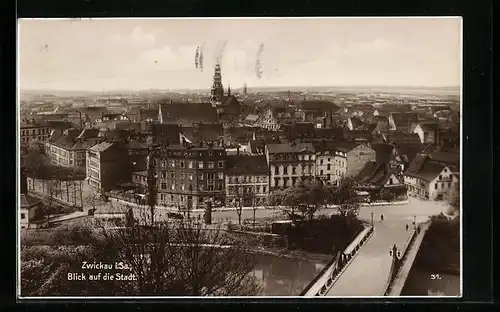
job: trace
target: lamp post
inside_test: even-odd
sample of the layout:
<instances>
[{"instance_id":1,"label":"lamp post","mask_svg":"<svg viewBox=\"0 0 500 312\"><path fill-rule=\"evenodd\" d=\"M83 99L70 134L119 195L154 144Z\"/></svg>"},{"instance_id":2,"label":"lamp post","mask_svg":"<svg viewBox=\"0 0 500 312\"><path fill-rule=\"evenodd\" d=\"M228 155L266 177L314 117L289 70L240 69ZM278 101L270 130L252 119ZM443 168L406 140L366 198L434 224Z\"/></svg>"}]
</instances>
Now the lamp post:
<instances>
[{"instance_id":1,"label":"lamp post","mask_svg":"<svg viewBox=\"0 0 500 312\"><path fill-rule=\"evenodd\" d=\"M371 216L371 224L373 227L374 221L374 214L372 211Z\"/></svg>"}]
</instances>

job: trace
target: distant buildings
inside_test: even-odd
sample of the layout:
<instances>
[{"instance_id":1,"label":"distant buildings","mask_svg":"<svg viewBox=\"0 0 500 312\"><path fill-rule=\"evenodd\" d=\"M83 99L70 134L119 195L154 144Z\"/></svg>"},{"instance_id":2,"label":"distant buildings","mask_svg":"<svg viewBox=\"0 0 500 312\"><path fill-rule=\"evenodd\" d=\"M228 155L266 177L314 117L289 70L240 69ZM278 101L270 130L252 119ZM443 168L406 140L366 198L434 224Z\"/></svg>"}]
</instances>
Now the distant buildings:
<instances>
[{"instance_id":1,"label":"distant buildings","mask_svg":"<svg viewBox=\"0 0 500 312\"><path fill-rule=\"evenodd\" d=\"M56 130L53 131L50 138L45 144L45 151L51 160L52 165L74 168L79 167L85 169L86 163L86 155L87 149L97 144L99 131L95 129L88 129L82 130L72 128L65 130L62 134Z\"/></svg>"}]
</instances>

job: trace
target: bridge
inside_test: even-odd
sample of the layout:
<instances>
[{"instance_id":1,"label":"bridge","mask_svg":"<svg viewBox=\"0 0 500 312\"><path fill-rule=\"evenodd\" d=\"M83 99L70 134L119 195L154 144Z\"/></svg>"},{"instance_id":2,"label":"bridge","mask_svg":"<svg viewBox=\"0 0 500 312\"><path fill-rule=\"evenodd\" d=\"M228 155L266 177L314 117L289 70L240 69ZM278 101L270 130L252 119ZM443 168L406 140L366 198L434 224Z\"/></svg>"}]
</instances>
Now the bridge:
<instances>
[{"instance_id":1,"label":"bridge","mask_svg":"<svg viewBox=\"0 0 500 312\"><path fill-rule=\"evenodd\" d=\"M426 202L415 199L411 199L407 205L398 205L378 207L362 207L360 213L360 219L366 223L365 228L347 248L344 252L336 256L327 266L301 293L305 296L326 296L331 297L400 296L405 283L429 225L427 217L441 213L444 204L433 202ZM383 214L384 220L379 217Z\"/></svg>"}]
</instances>

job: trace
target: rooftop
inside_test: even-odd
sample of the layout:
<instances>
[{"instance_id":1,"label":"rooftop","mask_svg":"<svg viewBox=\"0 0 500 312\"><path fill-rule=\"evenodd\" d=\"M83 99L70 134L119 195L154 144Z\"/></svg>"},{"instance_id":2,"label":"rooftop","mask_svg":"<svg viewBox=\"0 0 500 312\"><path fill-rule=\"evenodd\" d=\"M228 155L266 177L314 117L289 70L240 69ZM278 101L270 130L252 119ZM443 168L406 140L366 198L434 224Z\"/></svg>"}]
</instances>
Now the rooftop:
<instances>
[{"instance_id":1,"label":"rooftop","mask_svg":"<svg viewBox=\"0 0 500 312\"><path fill-rule=\"evenodd\" d=\"M226 174L268 174L269 171L266 158L264 155L227 155L226 158Z\"/></svg>"}]
</instances>

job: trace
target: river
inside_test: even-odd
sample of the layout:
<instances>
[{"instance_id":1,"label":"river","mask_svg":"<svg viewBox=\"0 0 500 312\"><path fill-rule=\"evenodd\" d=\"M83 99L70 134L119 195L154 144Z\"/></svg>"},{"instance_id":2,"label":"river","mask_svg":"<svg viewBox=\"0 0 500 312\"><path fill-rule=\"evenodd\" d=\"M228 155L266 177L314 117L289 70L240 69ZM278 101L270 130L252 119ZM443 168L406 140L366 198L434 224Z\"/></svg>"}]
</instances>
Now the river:
<instances>
[{"instance_id":1,"label":"river","mask_svg":"<svg viewBox=\"0 0 500 312\"><path fill-rule=\"evenodd\" d=\"M320 271L324 268L325 264L304 260L292 259L268 255L256 255L256 264L252 273L256 277L262 287L261 296L298 296L303 289L318 275Z\"/></svg>"}]
</instances>

